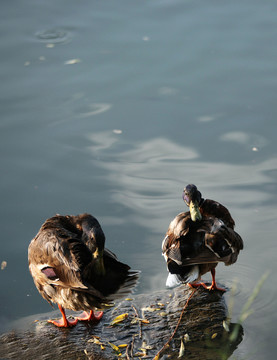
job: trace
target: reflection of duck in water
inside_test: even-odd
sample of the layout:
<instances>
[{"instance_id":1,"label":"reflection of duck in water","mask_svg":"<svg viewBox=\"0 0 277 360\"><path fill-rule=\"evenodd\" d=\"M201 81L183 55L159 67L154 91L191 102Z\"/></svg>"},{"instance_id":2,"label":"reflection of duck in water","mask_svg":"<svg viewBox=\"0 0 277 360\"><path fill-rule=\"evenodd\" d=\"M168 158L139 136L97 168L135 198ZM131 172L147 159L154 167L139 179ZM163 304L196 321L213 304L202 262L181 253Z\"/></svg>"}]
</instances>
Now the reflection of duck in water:
<instances>
[{"instance_id":1,"label":"reflection of duck in water","mask_svg":"<svg viewBox=\"0 0 277 360\"><path fill-rule=\"evenodd\" d=\"M202 286L208 289L212 290L216 289L226 291L217 287L215 280L215 268L219 262L224 262L226 266L236 262L239 253L243 248L243 241L239 235L234 230L235 223L229 212L224 206L217 202L212 200L204 200L195 185L190 184L185 187L183 194L183 199L191 211L178 214L170 224L162 245L162 251L167 263L169 274L166 285L171 287L181 283L187 283L193 287ZM197 284L196 281L200 280L200 277L211 270L212 278L212 284L208 287L203 283Z\"/></svg>"},{"instance_id":2,"label":"reflection of duck in water","mask_svg":"<svg viewBox=\"0 0 277 360\"><path fill-rule=\"evenodd\" d=\"M114 300L126 296L136 284L139 272L131 271L129 266L118 261L115 255L104 247L105 241L105 236L99 223L94 217L88 214L84 214L76 216L65 216L57 215L45 221L35 238L31 241L28 252L29 262L29 268L37 288L41 295L50 303L57 303L62 314L62 319L48 321L60 327L74 326L80 320L101 320L103 312L94 315L93 308L103 309L111 305ZM64 308L76 311L84 310L82 315L72 320L66 318Z\"/></svg>"}]
</instances>

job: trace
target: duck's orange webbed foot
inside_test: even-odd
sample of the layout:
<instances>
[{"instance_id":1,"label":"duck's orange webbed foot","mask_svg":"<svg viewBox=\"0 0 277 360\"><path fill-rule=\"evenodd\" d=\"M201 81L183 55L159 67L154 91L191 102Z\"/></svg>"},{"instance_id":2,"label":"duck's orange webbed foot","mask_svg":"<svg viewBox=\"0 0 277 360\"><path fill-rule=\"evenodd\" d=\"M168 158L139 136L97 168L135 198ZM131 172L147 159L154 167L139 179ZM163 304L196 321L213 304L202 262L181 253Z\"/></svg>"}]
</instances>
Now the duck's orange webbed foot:
<instances>
[{"instance_id":1,"label":"duck's orange webbed foot","mask_svg":"<svg viewBox=\"0 0 277 360\"><path fill-rule=\"evenodd\" d=\"M216 284L217 283L213 283L209 286L205 285L205 288L209 290L217 290L222 292L226 292L226 289L218 287Z\"/></svg>"},{"instance_id":2,"label":"duck's orange webbed foot","mask_svg":"<svg viewBox=\"0 0 277 360\"><path fill-rule=\"evenodd\" d=\"M53 319L48 320L49 323L53 323L55 325L59 327L71 327L76 325L78 321L78 319L69 320L69 319L64 320L64 318L63 318L56 320L51 320Z\"/></svg>"},{"instance_id":3,"label":"duck's orange webbed foot","mask_svg":"<svg viewBox=\"0 0 277 360\"><path fill-rule=\"evenodd\" d=\"M187 285L192 288L196 288L203 287L203 288L208 290L210 291L217 290L222 292L226 292L227 291L223 288L218 287L216 284L217 283L213 283L209 286L208 286L203 282L199 283L188 283Z\"/></svg>"},{"instance_id":4,"label":"duck's orange webbed foot","mask_svg":"<svg viewBox=\"0 0 277 360\"><path fill-rule=\"evenodd\" d=\"M226 289L218 287L216 284L215 277L215 269L213 269L211 270L212 278L212 282L210 286L207 286L204 282L196 283L188 283L188 287L189 286L192 288L197 288L201 286L208 290L217 290L222 292L226 292Z\"/></svg>"},{"instance_id":5,"label":"duck's orange webbed foot","mask_svg":"<svg viewBox=\"0 0 277 360\"><path fill-rule=\"evenodd\" d=\"M58 305L59 308L62 314L62 318L58 319L59 320L54 320L52 319L48 320L48 322L54 324L55 326L62 327L71 327L76 325L78 321L79 320L74 318L73 320L67 319L65 312L62 306Z\"/></svg>"},{"instance_id":6,"label":"duck's orange webbed foot","mask_svg":"<svg viewBox=\"0 0 277 360\"><path fill-rule=\"evenodd\" d=\"M88 311L90 312L85 311L77 317L76 318L77 320L84 321L100 321L103 316L103 311L101 311L96 313L95 314L93 310Z\"/></svg>"}]
</instances>

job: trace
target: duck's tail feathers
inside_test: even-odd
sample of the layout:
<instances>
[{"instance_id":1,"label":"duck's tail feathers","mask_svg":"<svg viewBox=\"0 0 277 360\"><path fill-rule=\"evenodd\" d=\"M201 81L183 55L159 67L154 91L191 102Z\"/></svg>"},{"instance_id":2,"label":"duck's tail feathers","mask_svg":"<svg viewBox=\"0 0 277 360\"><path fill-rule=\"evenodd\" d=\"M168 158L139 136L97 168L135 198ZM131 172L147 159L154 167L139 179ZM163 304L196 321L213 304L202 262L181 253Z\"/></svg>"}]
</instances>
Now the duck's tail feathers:
<instances>
[{"instance_id":1,"label":"duck's tail feathers","mask_svg":"<svg viewBox=\"0 0 277 360\"><path fill-rule=\"evenodd\" d=\"M199 274L200 276L199 270L199 266L197 265L195 265L191 267L188 272L184 273L174 273L176 274L169 273L166 283L166 286L170 288L176 287L182 283L191 283L199 279Z\"/></svg>"},{"instance_id":2,"label":"duck's tail feathers","mask_svg":"<svg viewBox=\"0 0 277 360\"><path fill-rule=\"evenodd\" d=\"M106 299L109 302L119 299L120 299L126 296L132 292L138 283L138 280L140 275L140 271L136 270L128 270L128 273L125 280L114 293L107 296Z\"/></svg>"},{"instance_id":3,"label":"duck's tail feathers","mask_svg":"<svg viewBox=\"0 0 277 360\"><path fill-rule=\"evenodd\" d=\"M167 279L166 283L166 287L171 288L172 288L176 287L182 283L178 277L178 275L177 274L173 274L169 273Z\"/></svg>"},{"instance_id":4,"label":"duck's tail feathers","mask_svg":"<svg viewBox=\"0 0 277 360\"><path fill-rule=\"evenodd\" d=\"M198 265L194 265L187 274L182 276L182 282L187 283L191 283L198 280L200 275L199 267Z\"/></svg>"}]
</instances>

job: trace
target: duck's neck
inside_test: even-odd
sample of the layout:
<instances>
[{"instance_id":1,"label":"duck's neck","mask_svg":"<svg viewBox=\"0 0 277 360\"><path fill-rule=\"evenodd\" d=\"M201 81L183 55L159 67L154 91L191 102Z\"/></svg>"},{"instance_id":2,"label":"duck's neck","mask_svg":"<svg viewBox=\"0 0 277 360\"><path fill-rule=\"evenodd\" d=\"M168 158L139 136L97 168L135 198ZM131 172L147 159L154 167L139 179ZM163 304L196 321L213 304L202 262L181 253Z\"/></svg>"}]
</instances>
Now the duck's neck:
<instances>
[{"instance_id":1,"label":"duck's neck","mask_svg":"<svg viewBox=\"0 0 277 360\"><path fill-rule=\"evenodd\" d=\"M193 222L200 221L202 218L201 209L200 209L202 204L204 201L204 200L202 197L199 203L197 201L193 202L191 201L189 206L191 219Z\"/></svg>"}]
</instances>

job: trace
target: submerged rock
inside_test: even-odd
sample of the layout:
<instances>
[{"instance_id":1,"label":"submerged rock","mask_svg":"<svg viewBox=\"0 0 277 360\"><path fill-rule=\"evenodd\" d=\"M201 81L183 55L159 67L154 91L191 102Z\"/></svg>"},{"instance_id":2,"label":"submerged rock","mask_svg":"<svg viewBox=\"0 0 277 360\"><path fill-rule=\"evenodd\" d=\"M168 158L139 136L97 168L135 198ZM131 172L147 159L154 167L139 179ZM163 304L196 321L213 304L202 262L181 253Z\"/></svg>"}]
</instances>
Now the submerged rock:
<instances>
[{"instance_id":1,"label":"submerged rock","mask_svg":"<svg viewBox=\"0 0 277 360\"><path fill-rule=\"evenodd\" d=\"M114 307L105 311L103 318L99 323L87 323L79 322L74 328L60 329L45 320L61 315L56 312L25 318L14 324L15 330L4 334L0 337L0 358L9 359L43 359L47 360L64 359L118 359L125 358L129 359L142 357L153 358L172 336L183 310L182 317L174 337L160 355L160 359L176 359L183 356L187 359L215 360L229 357L241 341L243 332L241 327L237 340L232 343L228 340L229 334L223 321L226 320L227 312L226 305L221 292L217 291L208 291L200 288L193 295L185 309L184 307L193 290L186 286L181 286L172 290L166 290L145 295L134 296L121 302ZM233 325L229 324L231 331ZM21 329L23 323L25 328Z\"/></svg>"}]
</instances>

